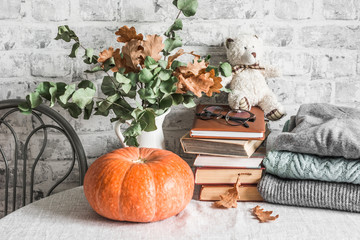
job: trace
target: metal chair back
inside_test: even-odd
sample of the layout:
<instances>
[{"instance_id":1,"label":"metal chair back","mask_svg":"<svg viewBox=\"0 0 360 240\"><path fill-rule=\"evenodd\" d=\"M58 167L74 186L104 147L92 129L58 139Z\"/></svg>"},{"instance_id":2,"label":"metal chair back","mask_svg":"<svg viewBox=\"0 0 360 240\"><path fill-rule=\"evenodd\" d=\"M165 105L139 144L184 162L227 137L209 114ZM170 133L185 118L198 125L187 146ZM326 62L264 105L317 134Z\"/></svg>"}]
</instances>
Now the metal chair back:
<instances>
[{"instance_id":1,"label":"metal chair back","mask_svg":"<svg viewBox=\"0 0 360 240\"><path fill-rule=\"evenodd\" d=\"M3 114L0 118L0 128L6 128L6 135L1 134L4 141L0 144L0 164L2 160L3 162L5 181L3 182L4 188L4 215L6 216L10 210L8 210L9 200L12 204L12 211L16 210L18 197L17 193L21 191L17 191L18 188L22 188L21 198L21 207L34 201L34 188L35 170L47 146L49 134L56 132L62 133L70 143L72 156L70 167L63 176L56 180L54 184L49 189L46 196L49 196L54 190L60 184L71 174L74 169L75 163L77 162L79 173L79 185L83 184L84 177L88 167L84 150L81 142L75 131L65 118L61 116L58 112L42 104L32 111L32 126L36 120L38 126L33 126L30 132L26 137L24 142L20 141L16 126L12 126L10 119L18 112L18 105L25 100L12 99L0 101L0 109ZM31 148L30 142L33 137L42 132L42 142L38 153L34 159L29 159L29 148ZM13 149L8 146L1 146L5 143L9 143L14 143ZM10 193L9 186L12 183L12 198L9 198ZM48 119L52 123L45 123L44 117ZM27 199L27 188L30 187L29 196ZM6 154L5 151L11 149L11 154ZM22 176L19 182L18 175ZM9 181L12 174L12 182ZM17 169L22 165L22 169ZM26 174L28 170L31 174ZM30 184L26 183L29 179ZM10 165L12 162L12 168Z\"/></svg>"}]
</instances>

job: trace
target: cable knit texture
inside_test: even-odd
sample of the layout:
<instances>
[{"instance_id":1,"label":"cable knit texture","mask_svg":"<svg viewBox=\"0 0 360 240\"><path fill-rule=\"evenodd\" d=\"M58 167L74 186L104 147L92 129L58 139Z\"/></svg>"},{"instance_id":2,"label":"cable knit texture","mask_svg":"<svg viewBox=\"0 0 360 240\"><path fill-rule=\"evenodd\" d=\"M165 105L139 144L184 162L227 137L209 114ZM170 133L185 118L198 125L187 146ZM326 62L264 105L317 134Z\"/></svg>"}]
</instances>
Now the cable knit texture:
<instances>
[{"instance_id":1,"label":"cable knit texture","mask_svg":"<svg viewBox=\"0 0 360 240\"><path fill-rule=\"evenodd\" d=\"M281 133L276 139L274 146L274 150L280 150L303 153L314 154L322 156L344 157L350 159L360 159L360 110L353 108L334 106L334 105L322 103L323 104L305 104L301 105L295 118L291 118L288 128L288 132Z\"/></svg>"},{"instance_id":2,"label":"cable knit texture","mask_svg":"<svg viewBox=\"0 0 360 240\"><path fill-rule=\"evenodd\" d=\"M304 180L284 180L273 175L266 173L263 177L258 185L258 190L265 201L273 203L298 206L309 207L324 208L347 211L354 212L360 212L360 185L344 183L333 183L320 181Z\"/></svg>"},{"instance_id":3,"label":"cable knit texture","mask_svg":"<svg viewBox=\"0 0 360 240\"><path fill-rule=\"evenodd\" d=\"M350 160L343 158L319 157L321 156L306 154L283 151L274 151L276 150L269 152L263 162L267 172L282 178L318 180L332 182L342 182L347 183L360 184L360 160Z\"/></svg>"}]
</instances>

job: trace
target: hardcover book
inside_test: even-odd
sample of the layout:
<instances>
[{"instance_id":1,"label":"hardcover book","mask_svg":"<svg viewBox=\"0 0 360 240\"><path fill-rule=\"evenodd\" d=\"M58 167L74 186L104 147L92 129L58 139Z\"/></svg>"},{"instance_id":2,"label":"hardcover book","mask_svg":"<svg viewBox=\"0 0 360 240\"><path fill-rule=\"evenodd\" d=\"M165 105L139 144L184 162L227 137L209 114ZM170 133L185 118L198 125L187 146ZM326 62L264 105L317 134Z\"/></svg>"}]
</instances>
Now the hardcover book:
<instances>
[{"instance_id":1,"label":"hardcover book","mask_svg":"<svg viewBox=\"0 0 360 240\"><path fill-rule=\"evenodd\" d=\"M190 137L189 132L180 139L180 141L183 149L185 153L201 154L221 156L247 157L250 157L263 142L263 140L242 140L222 139L196 138ZM270 132L267 127L266 129L265 138Z\"/></svg>"},{"instance_id":2,"label":"hardcover book","mask_svg":"<svg viewBox=\"0 0 360 240\"><path fill-rule=\"evenodd\" d=\"M226 194L227 191L233 187L233 185L203 185L200 191L199 200L206 201L215 201L220 200L220 195ZM238 201L263 201L263 199L257 189L257 185L241 185L240 188L239 197Z\"/></svg>"},{"instance_id":3,"label":"hardcover book","mask_svg":"<svg viewBox=\"0 0 360 240\"><path fill-rule=\"evenodd\" d=\"M237 126L230 125L226 122L225 118L204 120L197 116L194 119L193 127L190 132L190 136L196 138L209 138L226 139L230 139L263 140L265 139L265 125L264 112L258 107L252 107L251 112L256 115L256 120L253 122L248 121L247 123L249 126L248 128L241 124ZM199 115L207 105L198 105L196 111ZM225 112L231 110L229 106L225 105L221 105L225 110Z\"/></svg>"},{"instance_id":4,"label":"hardcover book","mask_svg":"<svg viewBox=\"0 0 360 240\"><path fill-rule=\"evenodd\" d=\"M256 152L250 157L245 156L241 157L216 156L210 155L197 155L197 157L196 157L193 165L196 167L201 167L234 168L260 168L260 165L266 154L266 147L262 146L256 150Z\"/></svg>"},{"instance_id":5,"label":"hardcover book","mask_svg":"<svg viewBox=\"0 0 360 240\"><path fill-rule=\"evenodd\" d=\"M195 184L235 184L239 174L242 174L240 184L257 184L260 180L262 176L263 168L256 168L252 169L246 168L217 168L201 167L197 167L195 174Z\"/></svg>"}]
</instances>

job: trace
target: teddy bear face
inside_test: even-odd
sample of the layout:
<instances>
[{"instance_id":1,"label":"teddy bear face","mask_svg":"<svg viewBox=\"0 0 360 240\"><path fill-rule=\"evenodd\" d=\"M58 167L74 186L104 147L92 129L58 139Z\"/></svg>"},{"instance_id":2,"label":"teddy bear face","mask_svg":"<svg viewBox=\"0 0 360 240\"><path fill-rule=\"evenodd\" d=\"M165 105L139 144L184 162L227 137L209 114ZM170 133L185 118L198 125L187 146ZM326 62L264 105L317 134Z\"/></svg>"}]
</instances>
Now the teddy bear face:
<instances>
[{"instance_id":1,"label":"teddy bear face","mask_svg":"<svg viewBox=\"0 0 360 240\"><path fill-rule=\"evenodd\" d=\"M248 65L259 64L259 62L262 58L263 54L263 44L262 40L255 35L241 35L234 39L230 38L226 40L225 44L228 61L229 61L231 65L235 66L236 65Z\"/></svg>"}]
</instances>

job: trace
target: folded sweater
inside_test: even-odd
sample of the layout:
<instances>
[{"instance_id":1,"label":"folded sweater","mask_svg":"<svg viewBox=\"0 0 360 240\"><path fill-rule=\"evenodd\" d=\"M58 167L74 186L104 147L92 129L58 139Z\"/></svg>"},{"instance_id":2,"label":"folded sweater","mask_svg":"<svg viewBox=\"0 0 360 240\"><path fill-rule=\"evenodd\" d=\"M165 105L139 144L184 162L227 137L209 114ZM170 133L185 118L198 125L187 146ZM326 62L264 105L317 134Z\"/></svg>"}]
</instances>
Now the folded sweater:
<instances>
[{"instance_id":1,"label":"folded sweater","mask_svg":"<svg viewBox=\"0 0 360 240\"><path fill-rule=\"evenodd\" d=\"M313 154L324 156L342 157L350 159L360 159L360 110L355 108L341 107L323 103L325 104L305 104L301 105L296 116L290 119L288 126L288 132L284 132L278 135L274 144L274 149L295 152Z\"/></svg>"},{"instance_id":2,"label":"folded sweater","mask_svg":"<svg viewBox=\"0 0 360 240\"><path fill-rule=\"evenodd\" d=\"M319 181L305 180L284 180L268 173L266 173L263 177L258 185L258 190L265 201L273 203L298 206L309 207L324 208L347 211L354 212L360 212L360 185L341 183L335 183Z\"/></svg>"},{"instance_id":3,"label":"folded sweater","mask_svg":"<svg viewBox=\"0 0 360 240\"><path fill-rule=\"evenodd\" d=\"M338 158L328 157L322 157L315 155L306 154L283 151L278 151L274 150L269 152L263 161L266 171L267 172L282 178L318 180L332 182L342 182L347 183L360 184L360 160L350 160L339 157Z\"/></svg>"}]
</instances>

